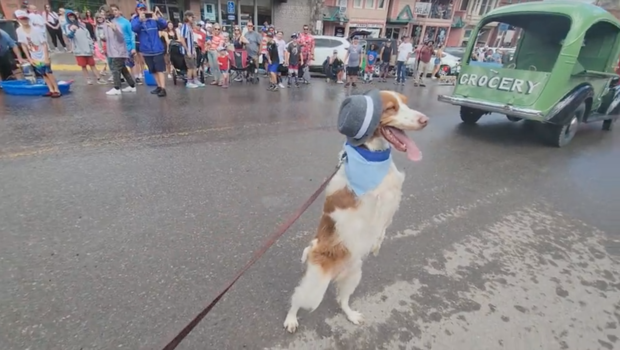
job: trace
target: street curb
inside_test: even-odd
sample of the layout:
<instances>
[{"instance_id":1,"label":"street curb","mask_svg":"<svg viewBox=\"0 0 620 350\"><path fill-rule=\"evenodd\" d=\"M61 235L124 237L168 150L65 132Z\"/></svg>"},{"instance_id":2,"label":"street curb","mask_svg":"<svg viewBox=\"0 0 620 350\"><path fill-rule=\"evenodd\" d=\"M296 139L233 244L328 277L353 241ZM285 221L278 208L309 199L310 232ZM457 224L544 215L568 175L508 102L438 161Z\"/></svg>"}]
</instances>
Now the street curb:
<instances>
[{"instance_id":1,"label":"street curb","mask_svg":"<svg viewBox=\"0 0 620 350\"><path fill-rule=\"evenodd\" d=\"M78 72L82 70L82 68L76 65L66 64L56 64L52 63L52 69L53 71L66 72ZM96 65L98 69L102 69L105 65L101 63Z\"/></svg>"}]
</instances>

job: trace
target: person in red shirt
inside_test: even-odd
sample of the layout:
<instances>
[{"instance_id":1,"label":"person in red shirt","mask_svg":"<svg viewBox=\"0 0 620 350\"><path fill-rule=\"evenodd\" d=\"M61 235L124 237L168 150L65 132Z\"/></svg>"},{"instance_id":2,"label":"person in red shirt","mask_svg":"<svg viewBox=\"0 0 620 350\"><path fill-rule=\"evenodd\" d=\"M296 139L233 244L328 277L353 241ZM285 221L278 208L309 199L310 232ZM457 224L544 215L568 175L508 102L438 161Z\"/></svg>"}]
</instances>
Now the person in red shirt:
<instances>
[{"instance_id":1,"label":"person in red shirt","mask_svg":"<svg viewBox=\"0 0 620 350\"><path fill-rule=\"evenodd\" d=\"M197 46L197 54L196 58L197 62L197 67L203 71L204 71L204 59L206 56L205 46L206 40L206 33L202 29L202 27L198 26L194 26L193 29L194 36L194 40Z\"/></svg>"},{"instance_id":2,"label":"person in red shirt","mask_svg":"<svg viewBox=\"0 0 620 350\"><path fill-rule=\"evenodd\" d=\"M315 40L311 33L308 25L303 25L303 33L299 34L298 41L301 46L302 59L303 65L300 69L299 73L303 79L305 84L309 84L309 67L312 62L314 58Z\"/></svg>"},{"instance_id":3,"label":"person in red shirt","mask_svg":"<svg viewBox=\"0 0 620 350\"><path fill-rule=\"evenodd\" d=\"M432 72L433 66L431 62L431 59L434 53L433 41L429 41L423 46L418 50L417 54L418 60L417 65L418 63L418 70L419 76L418 81L421 86L425 86L424 81L427 72Z\"/></svg>"},{"instance_id":4,"label":"person in red shirt","mask_svg":"<svg viewBox=\"0 0 620 350\"><path fill-rule=\"evenodd\" d=\"M220 83L223 88L228 88L229 84L229 78L230 60L228 50L225 48L221 48L220 51L219 55L217 60L218 62L219 69L222 74L222 80Z\"/></svg>"}]
</instances>

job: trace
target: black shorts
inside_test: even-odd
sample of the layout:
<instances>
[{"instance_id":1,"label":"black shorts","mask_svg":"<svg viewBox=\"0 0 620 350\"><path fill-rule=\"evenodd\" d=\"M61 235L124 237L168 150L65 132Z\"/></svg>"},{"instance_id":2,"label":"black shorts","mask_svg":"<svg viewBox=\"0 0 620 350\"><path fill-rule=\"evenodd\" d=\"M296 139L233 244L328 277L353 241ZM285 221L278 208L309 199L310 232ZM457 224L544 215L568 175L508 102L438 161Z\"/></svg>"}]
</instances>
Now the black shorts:
<instances>
[{"instance_id":1,"label":"black shorts","mask_svg":"<svg viewBox=\"0 0 620 350\"><path fill-rule=\"evenodd\" d=\"M164 73L166 72L166 68L165 57L164 53L163 53L156 55L152 56L148 56L144 55L144 59L150 73Z\"/></svg>"},{"instance_id":2,"label":"black shorts","mask_svg":"<svg viewBox=\"0 0 620 350\"><path fill-rule=\"evenodd\" d=\"M360 67L358 66L353 67L347 66L346 70L346 74L349 76L353 76L358 75Z\"/></svg>"}]
</instances>

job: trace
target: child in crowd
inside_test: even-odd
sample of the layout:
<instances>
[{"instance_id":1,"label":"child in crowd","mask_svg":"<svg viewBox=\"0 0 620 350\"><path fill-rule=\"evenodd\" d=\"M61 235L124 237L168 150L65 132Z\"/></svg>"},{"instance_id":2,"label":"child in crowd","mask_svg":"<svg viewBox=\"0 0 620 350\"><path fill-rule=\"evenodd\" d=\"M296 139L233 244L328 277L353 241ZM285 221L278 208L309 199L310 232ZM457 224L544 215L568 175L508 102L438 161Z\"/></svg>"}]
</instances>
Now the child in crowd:
<instances>
[{"instance_id":1,"label":"child in crowd","mask_svg":"<svg viewBox=\"0 0 620 350\"><path fill-rule=\"evenodd\" d=\"M364 78L363 83L371 83L373 79L374 71L374 67L377 60L378 54L375 44L370 44L369 48L367 52L366 60L366 64L364 74Z\"/></svg>"},{"instance_id":2,"label":"child in crowd","mask_svg":"<svg viewBox=\"0 0 620 350\"><path fill-rule=\"evenodd\" d=\"M77 65L81 67L83 75L88 85L93 84L89 77L88 66L99 84L105 84L106 82L102 80L96 67L94 57L94 44L91 35L84 22L79 20L77 14L67 9L65 13L66 21L66 29L67 37L70 41L73 48L73 53L76 59Z\"/></svg>"},{"instance_id":3,"label":"child in crowd","mask_svg":"<svg viewBox=\"0 0 620 350\"><path fill-rule=\"evenodd\" d=\"M225 48L221 48L219 53L218 60L217 58L220 71L222 74L222 80L219 84L224 88L228 88L229 84L229 78L230 60L228 50Z\"/></svg>"},{"instance_id":4,"label":"child in crowd","mask_svg":"<svg viewBox=\"0 0 620 350\"><path fill-rule=\"evenodd\" d=\"M277 44L274 39L274 34L270 32L267 33L268 43L267 48L268 72L270 80L270 87L267 89L273 91L278 91L278 69L280 64L279 57L279 53Z\"/></svg>"},{"instance_id":5,"label":"child in crowd","mask_svg":"<svg viewBox=\"0 0 620 350\"><path fill-rule=\"evenodd\" d=\"M285 63L288 67L288 71L289 75L288 80L288 87L290 87L293 79L296 87L299 87L299 68L303 65L303 61L301 53L301 49L298 42L298 34L294 34L291 36L292 40L287 47L285 53Z\"/></svg>"},{"instance_id":6,"label":"child in crowd","mask_svg":"<svg viewBox=\"0 0 620 350\"><path fill-rule=\"evenodd\" d=\"M95 44L94 46L95 58L100 61L104 62L104 66L100 74L100 75L105 77L108 65L108 60L106 54L106 50L105 35L103 31L103 27L102 27L105 23L105 19L103 15L97 14L96 20L95 33Z\"/></svg>"},{"instance_id":7,"label":"child in crowd","mask_svg":"<svg viewBox=\"0 0 620 350\"><path fill-rule=\"evenodd\" d=\"M43 78L49 90L44 96L55 98L61 97L61 94L58 85L52 71L47 40L42 31L32 26L27 12L22 10L16 10L15 15L21 25L16 31L17 37L28 60L31 64L35 74Z\"/></svg>"}]
</instances>

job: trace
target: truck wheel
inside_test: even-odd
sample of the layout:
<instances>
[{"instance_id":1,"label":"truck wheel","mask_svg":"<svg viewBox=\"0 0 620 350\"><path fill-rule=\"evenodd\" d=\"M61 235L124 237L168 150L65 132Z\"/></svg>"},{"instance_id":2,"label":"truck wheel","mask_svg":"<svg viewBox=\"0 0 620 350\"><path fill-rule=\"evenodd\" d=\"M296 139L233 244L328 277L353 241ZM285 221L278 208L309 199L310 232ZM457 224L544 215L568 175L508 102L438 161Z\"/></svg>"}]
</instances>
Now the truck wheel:
<instances>
[{"instance_id":1,"label":"truck wheel","mask_svg":"<svg viewBox=\"0 0 620 350\"><path fill-rule=\"evenodd\" d=\"M518 122L522 119L521 118L510 116L508 115L506 116L509 121L514 122Z\"/></svg>"},{"instance_id":2,"label":"truck wheel","mask_svg":"<svg viewBox=\"0 0 620 350\"><path fill-rule=\"evenodd\" d=\"M615 119L606 119L608 120L604 120L602 128L605 131L611 131L613 130L613 126L615 122Z\"/></svg>"},{"instance_id":3,"label":"truck wheel","mask_svg":"<svg viewBox=\"0 0 620 350\"><path fill-rule=\"evenodd\" d=\"M567 124L563 125L546 124L545 126L547 135L546 136L548 142L551 146L558 147L562 147L568 145L575 135L584 116L586 108L585 104L582 103L573 113L571 118Z\"/></svg>"},{"instance_id":4,"label":"truck wheel","mask_svg":"<svg viewBox=\"0 0 620 350\"><path fill-rule=\"evenodd\" d=\"M472 125L477 123L477 121L481 118L484 113L483 111L478 110L466 107L461 107L460 112L460 116L463 123Z\"/></svg>"}]
</instances>

